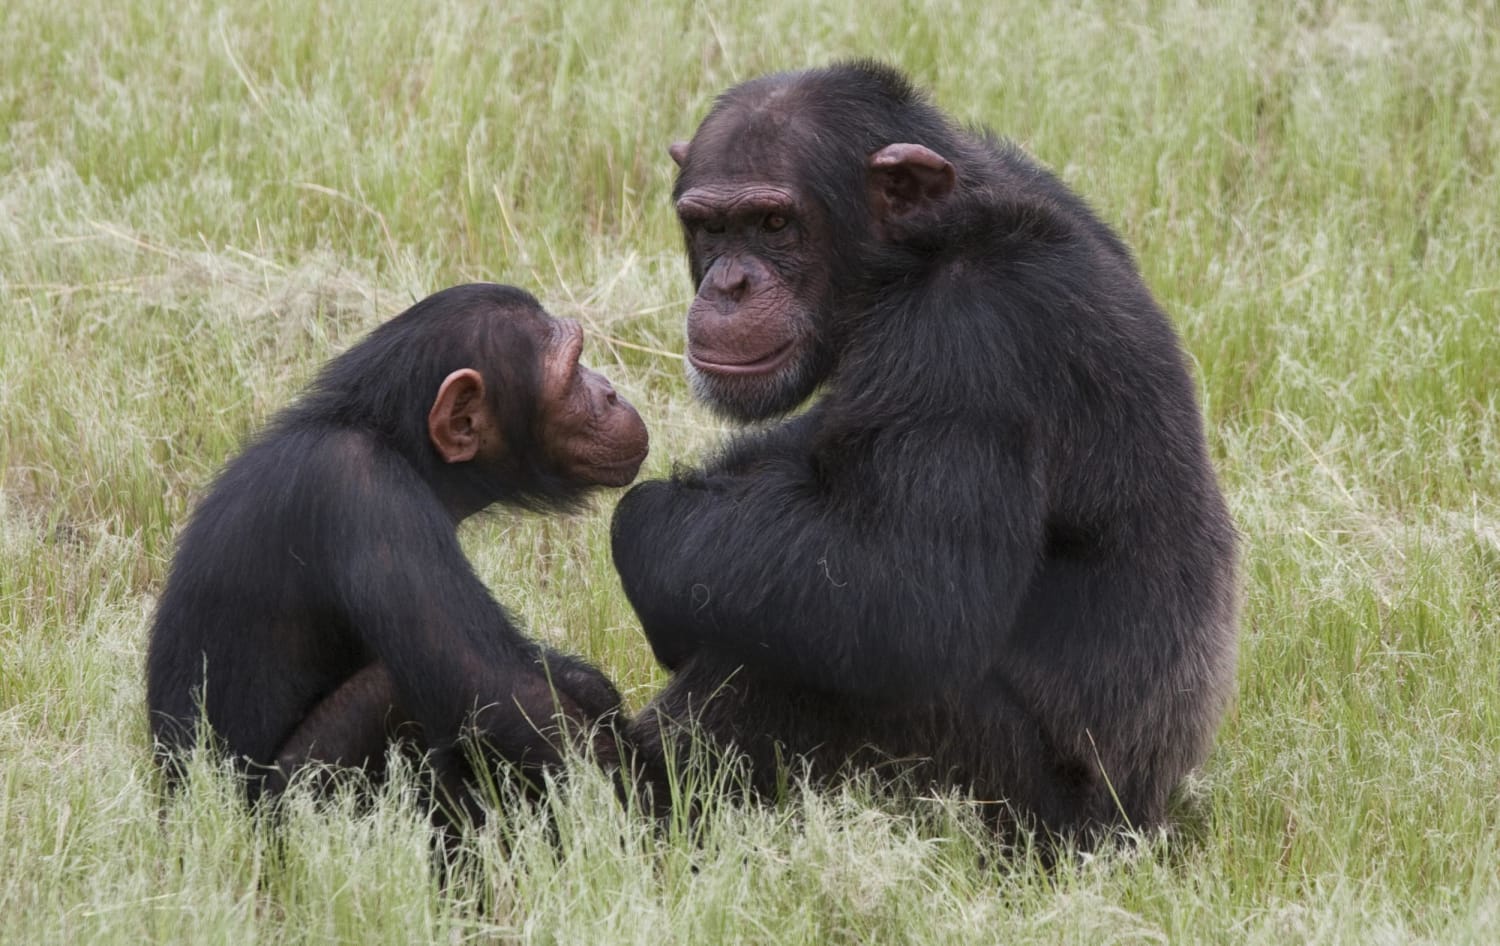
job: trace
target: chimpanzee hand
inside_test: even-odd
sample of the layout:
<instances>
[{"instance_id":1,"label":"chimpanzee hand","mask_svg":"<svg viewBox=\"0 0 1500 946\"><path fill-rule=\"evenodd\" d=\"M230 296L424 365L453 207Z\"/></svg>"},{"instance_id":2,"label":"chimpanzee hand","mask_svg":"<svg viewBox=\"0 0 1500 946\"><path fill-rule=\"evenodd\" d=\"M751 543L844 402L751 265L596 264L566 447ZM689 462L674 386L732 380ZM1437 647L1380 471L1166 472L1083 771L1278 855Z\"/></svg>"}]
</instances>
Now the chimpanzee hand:
<instances>
[{"instance_id":1,"label":"chimpanzee hand","mask_svg":"<svg viewBox=\"0 0 1500 946\"><path fill-rule=\"evenodd\" d=\"M616 687L604 674L579 658L543 647L540 656L544 674L548 676L559 695L572 700L590 721L608 721L622 709L622 699Z\"/></svg>"}]
</instances>

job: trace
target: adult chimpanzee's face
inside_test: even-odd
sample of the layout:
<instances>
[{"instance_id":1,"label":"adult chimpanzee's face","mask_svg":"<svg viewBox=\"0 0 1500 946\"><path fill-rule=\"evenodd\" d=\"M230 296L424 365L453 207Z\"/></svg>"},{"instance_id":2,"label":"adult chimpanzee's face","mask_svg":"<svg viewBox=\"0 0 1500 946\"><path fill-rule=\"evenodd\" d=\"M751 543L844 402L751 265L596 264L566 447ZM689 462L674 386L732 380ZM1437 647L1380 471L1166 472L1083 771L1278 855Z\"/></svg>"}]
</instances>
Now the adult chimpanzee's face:
<instances>
[{"instance_id":1,"label":"adult chimpanzee's face","mask_svg":"<svg viewBox=\"0 0 1500 946\"><path fill-rule=\"evenodd\" d=\"M775 172L748 179L741 168L729 173L718 171L727 164L703 153L713 145L694 140L692 177L677 199L676 209L684 230L697 293L687 316L686 355L689 377L695 393L722 413L743 421L764 418L791 410L811 393L825 371L817 330L827 296L827 269L815 262L823 257L826 239L819 214L800 193L794 181L779 179ZM675 145L671 151L681 164L689 152Z\"/></svg>"},{"instance_id":2,"label":"adult chimpanzee's face","mask_svg":"<svg viewBox=\"0 0 1500 946\"><path fill-rule=\"evenodd\" d=\"M617 394L607 378L579 363L584 333L577 322L570 320L552 321L543 357L540 428L545 450L563 476L582 485L623 486L631 483L648 452L648 431L635 409Z\"/></svg>"}]
</instances>

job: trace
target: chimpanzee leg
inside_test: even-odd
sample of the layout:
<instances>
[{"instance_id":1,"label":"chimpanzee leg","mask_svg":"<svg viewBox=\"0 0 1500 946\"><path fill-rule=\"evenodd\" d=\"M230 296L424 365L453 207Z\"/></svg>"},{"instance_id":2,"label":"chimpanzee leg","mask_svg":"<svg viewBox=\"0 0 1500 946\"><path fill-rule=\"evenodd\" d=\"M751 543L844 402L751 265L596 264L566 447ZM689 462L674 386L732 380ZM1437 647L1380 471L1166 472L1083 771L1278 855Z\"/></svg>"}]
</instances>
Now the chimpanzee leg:
<instances>
[{"instance_id":1,"label":"chimpanzee leg","mask_svg":"<svg viewBox=\"0 0 1500 946\"><path fill-rule=\"evenodd\" d=\"M306 764L328 764L360 767L373 776L383 775L386 747L406 733L414 734L416 725L398 704L394 683L384 663L374 662L357 672L316 705L283 743L277 754L275 769L265 776L264 790L272 795L283 790L294 772Z\"/></svg>"}]
</instances>

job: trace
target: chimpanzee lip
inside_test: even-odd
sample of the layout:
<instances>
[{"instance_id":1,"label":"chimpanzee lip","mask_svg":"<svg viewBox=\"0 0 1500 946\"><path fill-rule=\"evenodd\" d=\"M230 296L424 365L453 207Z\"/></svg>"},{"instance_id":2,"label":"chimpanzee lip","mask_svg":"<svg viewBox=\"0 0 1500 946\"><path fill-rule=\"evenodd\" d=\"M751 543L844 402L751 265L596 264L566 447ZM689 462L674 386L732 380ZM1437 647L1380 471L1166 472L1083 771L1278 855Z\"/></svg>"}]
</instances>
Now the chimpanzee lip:
<instances>
[{"instance_id":1,"label":"chimpanzee lip","mask_svg":"<svg viewBox=\"0 0 1500 946\"><path fill-rule=\"evenodd\" d=\"M738 376L754 376L774 373L794 352L796 339L792 339L768 353L751 361L741 362L722 362L709 359L696 354L690 345L687 355L690 362L697 369L715 375Z\"/></svg>"},{"instance_id":2,"label":"chimpanzee lip","mask_svg":"<svg viewBox=\"0 0 1500 946\"><path fill-rule=\"evenodd\" d=\"M649 446L636 454L631 458L617 463L615 466L621 470L632 469L637 469L642 465L649 454Z\"/></svg>"},{"instance_id":3,"label":"chimpanzee lip","mask_svg":"<svg viewBox=\"0 0 1500 946\"><path fill-rule=\"evenodd\" d=\"M627 459L597 463L594 468L598 473L611 478L623 478L627 482L635 476L649 454L649 447Z\"/></svg>"}]
</instances>

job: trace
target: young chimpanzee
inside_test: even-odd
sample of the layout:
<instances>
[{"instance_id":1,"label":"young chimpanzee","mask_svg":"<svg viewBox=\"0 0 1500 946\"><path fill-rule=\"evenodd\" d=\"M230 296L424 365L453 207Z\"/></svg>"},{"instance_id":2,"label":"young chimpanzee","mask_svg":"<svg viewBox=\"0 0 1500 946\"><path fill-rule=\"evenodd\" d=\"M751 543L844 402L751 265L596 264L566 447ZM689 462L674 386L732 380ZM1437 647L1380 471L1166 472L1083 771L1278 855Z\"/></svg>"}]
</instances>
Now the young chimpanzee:
<instances>
[{"instance_id":1,"label":"young chimpanzee","mask_svg":"<svg viewBox=\"0 0 1500 946\"><path fill-rule=\"evenodd\" d=\"M466 807L473 745L526 771L559 763L563 740L618 712L620 695L597 669L525 638L472 570L456 538L457 523L495 502L543 511L574 508L591 487L628 485L648 451L643 421L603 377L578 363L583 336L576 322L553 320L528 293L506 286L477 284L452 287L422 300L328 364L301 400L285 410L225 469L183 533L153 627L147 663L147 701L159 759L174 779L202 724L244 770L250 799L279 790L298 767L311 762L363 765L378 773L389 742L403 734L428 751L441 790ZM600 737L593 747L606 762L613 760L614 739Z\"/></svg>"},{"instance_id":2,"label":"young chimpanzee","mask_svg":"<svg viewBox=\"0 0 1500 946\"><path fill-rule=\"evenodd\" d=\"M1119 238L1055 177L1008 144L957 127L895 71L872 63L756 78L722 94L692 140L669 149L681 168L674 193L697 295L687 315L687 362L695 391L723 413L743 421L770 418L794 409L822 385L823 395L800 417L742 436L702 469L635 486L616 507L613 559L657 657L675 675L630 731L658 770L696 734L746 755L758 790L775 790L778 760L800 758L819 777L852 765L900 764L924 782L963 789L1027 824L1085 842L1116 824L1159 825L1171 790L1206 753L1232 684L1236 645L1235 535L1207 455L1199 410L1180 344Z\"/></svg>"}]
</instances>

